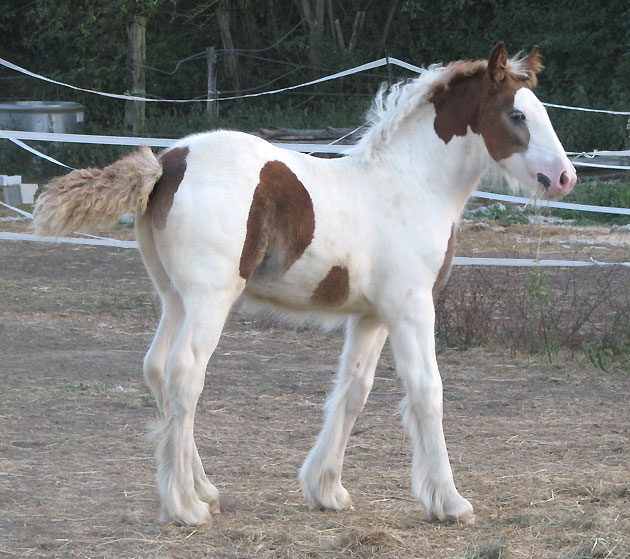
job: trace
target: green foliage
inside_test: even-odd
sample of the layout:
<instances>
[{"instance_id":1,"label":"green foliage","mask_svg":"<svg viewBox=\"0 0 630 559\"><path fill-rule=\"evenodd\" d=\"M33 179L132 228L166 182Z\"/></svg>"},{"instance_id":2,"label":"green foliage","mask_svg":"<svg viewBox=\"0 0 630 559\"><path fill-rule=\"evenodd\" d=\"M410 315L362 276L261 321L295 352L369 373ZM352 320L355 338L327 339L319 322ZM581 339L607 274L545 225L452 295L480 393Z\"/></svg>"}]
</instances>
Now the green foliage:
<instances>
[{"instance_id":1,"label":"green foliage","mask_svg":"<svg viewBox=\"0 0 630 559\"><path fill-rule=\"evenodd\" d=\"M542 350L547 354L550 362L560 349L561 345L555 330L556 326L551 299L551 280L540 268L534 267L529 270L528 278L525 287L526 296L531 300L535 315L535 319L529 323L529 334L530 352L536 353Z\"/></svg>"},{"instance_id":2,"label":"green foliage","mask_svg":"<svg viewBox=\"0 0 630 559\"><path fill-rule=\"evenodd\" d=\"M403 0L396 11L386 41L384 33L392 3L354 0L333 0L327 5L323 31L312 36L302 11L302 2L271 0L88 0L80 2L73 0L4 0L0 16L0 31L3 35L3 57L41 74L85 88L124 94L128 87L126 65L127 36L126 25L129 15L147 16L147 95L171 99L204 98L207 91L205 49L210 46L218 48L218 88L227 95L232 87L216 16L219 6L229 9L231 34L238 53L238 67L243 90L258 91L290 85L388 54L422 65L464 58L485 58L495 41L505 40L511 53L539 44L546 67L540 77L539 98L552 103L627 110L630 91L630 7L625 0L612 0L595 6L588 0L561 0L551 3L540 0L441 0L431 3L421 0ZM409 76L404 70L391 69L355 76L277 96L222 103L220 124L242 129L250 125L250 113L297 120L295 110L302 108L304 127L315 127L317 120L339 127L338 112L356 115L351 124L359 124L365 99L356 95L372 95L382 80ZM116 133L122 128L124 102L70 90L0 69L0 85L1 99L75 100L88 106L87 121L94 133ZM621 149L627 145L626 117L550 109L551 118L567 150ZM199 110L186 105L153 104L149 107L150 132L173 136L192 131L177 120L199 130L203 124ZM358 10L367 12L353 52L341 47L329 21L338 19L347 45ZM322 67L314 68L309 56L313 47L324 53ZM288 126L290 122L278 121L273 124Z\"/></svg>"},{"instance_id":3,"label":"green foliage","mask_svg":"<svg viewBox=\"0 0 630 559\"><path fill-rule=\"evenodd\" d=\"M590 340L588 342L584 342L583 347L584 352L595 366L606 372L614 370L630 374L630 331L628 328L628 316L622 309L612 312L608 322L608 327L602 330Z\"/></svg>"},{"instance_id":4,"label":"green foliage","mask_svg":"<svg viewBox=\"0 0 630 559\"><path fill-rule=\"evenodd\" d=\"M582 352L599 368L605 371L619 371L630 374L630 330L627 325L630 314L630 287L627 268L590 269L534 268L527 270L472 267L457 269L436 303L436 334L438 342L447 346L465 349L475 346L497 346L521 353L545 353L551 362L560 351Z\"/></svg>"},{"instance_id":5,"label":"green foliage","mask_svg":"<svg viewBox=\"0 0 630 559\"><path fill-rule=\"evenodd\" d=\"M581 204L613 207L630 208L630 183L617 181L606 182L598 180L581 180L574 189L563 201ZM630 224L630 215L611 214L559 209L552 209L552 215L568 219L574 219L579 224L595 223Z\"/></svg>"},{"instance_id":6,"label":"green foliage","mask_svg":"<svg viewBox=\"0 0 630 559\"><path fill-rule=\"evenodd\" d=\"M487 219L504 223L513 224L526 224L530 222L527 216L520 207L510 206L506 206L500 203L495 203L488 206L482 206L473 210L465 210L463 214L464 218L469 219L474 218Z\"/></svg>"}]
</instances>

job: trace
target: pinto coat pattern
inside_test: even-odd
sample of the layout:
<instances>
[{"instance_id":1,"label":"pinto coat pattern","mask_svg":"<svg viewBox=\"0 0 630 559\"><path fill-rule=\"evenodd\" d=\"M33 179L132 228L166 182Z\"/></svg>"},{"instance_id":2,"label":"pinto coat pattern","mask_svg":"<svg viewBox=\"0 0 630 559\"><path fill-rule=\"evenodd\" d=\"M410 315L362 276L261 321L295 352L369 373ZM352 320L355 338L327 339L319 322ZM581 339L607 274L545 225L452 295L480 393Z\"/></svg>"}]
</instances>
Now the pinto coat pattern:
<instances>
[{"instance_id":1,"label":"pinto coat pattern","mask_svg":"<svg viewBox=\"0 0 630 559\"><path fill-rule=\"evenodd\" d=\"M497 44L486 61L456 63L431 70L415 80L376 95L369 131L347 156L330 161L284 150L244 133L221 131L187 137L156 158L147 147L101 171L76 171L53 182L36 204L34 225L40 233L58 235L113 220L122 212L137 211L137 236L144 263L160 295L164 307L155 338L144 360L144 375L156 399L161 420L157 453L157 482L165 520L194 525L209 522L211 512L219 512L219 493L206 477L193 437L195 408L205 380L206 368L233 303L242 295L251 301L332 323L345 323L345 343L334 388L326 404L323 427L298 476L310 507L339 510L350 507L350 496L340 482L345 449L355 418L366 402L382 347L389 335L397 370L406 394L400 409L413 446L412 491L429 518L473 522L473 507L455 488L442 427L442 387L434 347L434 295L446 279L454 251L455 225L470 193L487 169L499 170L512 181L552 198L569 192L577 179L542 105L531 91L540 67L536 48L528 57L508 59L503 43Z\"/></svg>"}]
</instances>

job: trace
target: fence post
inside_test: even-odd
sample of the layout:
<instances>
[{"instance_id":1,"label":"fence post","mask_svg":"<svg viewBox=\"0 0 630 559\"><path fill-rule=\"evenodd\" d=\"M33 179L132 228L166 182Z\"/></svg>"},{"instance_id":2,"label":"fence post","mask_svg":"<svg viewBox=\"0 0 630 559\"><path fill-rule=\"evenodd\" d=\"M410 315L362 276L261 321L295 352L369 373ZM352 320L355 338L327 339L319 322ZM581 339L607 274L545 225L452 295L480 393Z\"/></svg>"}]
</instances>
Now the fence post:
<instances>
[{"instance_id":1,"label":"fence post","mask_svg":"<svg viewBox=\"0 0 630 559\"><path fill-rule=\"evenodd\" d=\"M144 97L146 93L145 71L146 57L146 17L140 16L131 16L127 22L127 34L128 38L127 61L128 84L130 95ZM125 112L125 129L135 135L145 133L145 101L126 101Z\"/></svg>"},{"instance_id":2,"label":"fence post","mask_svg":"<svg viewBox=\"0 0 630 559\"><path fill-rule=\"evenodd\" d=\"M206 110L211 120L218 118L219 109L217 101L212 101L210 100L217 97L216 76L216 58L215 47L206 47L207 71L207 103Z\"/></svg>"}]
</instances>

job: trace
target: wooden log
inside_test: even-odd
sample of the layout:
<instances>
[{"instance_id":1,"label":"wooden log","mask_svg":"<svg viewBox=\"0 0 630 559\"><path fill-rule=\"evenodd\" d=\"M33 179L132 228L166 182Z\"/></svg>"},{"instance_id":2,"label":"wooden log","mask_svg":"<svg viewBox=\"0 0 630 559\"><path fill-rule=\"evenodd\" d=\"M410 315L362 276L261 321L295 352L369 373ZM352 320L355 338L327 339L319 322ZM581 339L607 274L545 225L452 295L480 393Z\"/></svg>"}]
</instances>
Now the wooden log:
<instances>
[{"instance_id":1,"label":"wooden log","mask_svg":"<svg viewBox=\"0 0 630 559\"><path fill-rule=\"evenodd\" d=\"M269 128L262 128L258 130L258 135L266 139L282 140L287 141L320 141L327 140L329 141L337 139L351 132L354 128L340 128L328 127L325 129L293 129L281 127L271 129Z\"/></svg>"}]
</instances>

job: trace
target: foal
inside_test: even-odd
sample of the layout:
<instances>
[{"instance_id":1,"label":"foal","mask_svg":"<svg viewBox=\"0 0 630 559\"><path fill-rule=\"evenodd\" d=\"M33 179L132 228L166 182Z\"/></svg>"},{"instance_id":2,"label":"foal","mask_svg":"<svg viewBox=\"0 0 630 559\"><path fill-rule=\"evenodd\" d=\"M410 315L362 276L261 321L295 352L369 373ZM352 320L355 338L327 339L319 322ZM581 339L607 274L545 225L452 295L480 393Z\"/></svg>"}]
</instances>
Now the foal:
<instances>
[{"instance_id":1,"label":"foal","mask_svg":"<svg viewBox=\"0 0 630 559\"><path fill-rule=\"evenodd\" d=\"M335 387L326 404L323 428L299 475L304 495L311 507L338 510L350 507L350 497L340 482L344 453L351 428L368 395L381 349L389 335L398 374L406 392L401 413L413 444L412 491L429 518L473 522L473 508L454 485L442 428L442 387L434 348L434 296L447 276L453 254L455 225L473 188L490 167L534 192L541 189L549 199L568 193L577 179L541 103L532 92L540 66L536 47L527 57L508 59L503 42L493 47L488 61L456 62L377 95L371 114L371 128L345 158L328 160L283 150L251 135L222 131L187 137L157 157L146 147L104 169L75 171L54 181L36 203L35 226L39 233L56 235L93 228L126 212L136 212L137 237L144 263L160 295L164 308L157 332L144 361L144 374L157 402L162 423L157 453L157 482L165 518L185 525L208 523L211 512L219 512L219 493L206 477L193 437L195 407L204 383L207 363L215 348L232 305L241 294L253 302L345 324L345 343Z\"/></svg>"}]
</instances>

